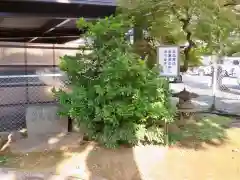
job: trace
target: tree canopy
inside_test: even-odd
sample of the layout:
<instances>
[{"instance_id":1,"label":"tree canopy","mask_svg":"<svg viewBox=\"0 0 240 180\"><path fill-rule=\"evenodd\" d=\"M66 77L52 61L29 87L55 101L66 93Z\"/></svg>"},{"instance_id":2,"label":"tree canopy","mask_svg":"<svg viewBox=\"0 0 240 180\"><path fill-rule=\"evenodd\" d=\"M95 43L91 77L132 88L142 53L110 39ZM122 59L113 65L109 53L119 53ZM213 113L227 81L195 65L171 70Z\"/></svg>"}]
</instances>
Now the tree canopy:
<instances>
[{"instance_id":1,"label":"tree canopy","mask_svg":"<svg viewBox=\"0 0 240 180\"><path fill-rule=\"evenodd\" d=\"M134 40L138 46L138 41L143 42L144 40L145 44L151 45L152 49L148 47L146 50L145 54L152 54L156 44L172 44L183 45L182 52L182 71L186 71L189 65L199 63L200 56L206 53L211 54L212 52L222 54L230 54L237 46L238 36L240 22L236 6L239 2L236 0L196 0L150 0L146 1L142 0L134 0L130 1L124 0L119 0L120 12L126 14L126 17L134 17L135 21L136 29L139 33L135 33L138 38ZM139 36L141 29L147 30L150 38L143 40L144 36ZM141 47L141 51L143 54L143 47L147 47L146 45ZM153 59L151 63L157 63ZM152 43L152 41L157 42L159 43Z\"/></svg>"}]
</instances>

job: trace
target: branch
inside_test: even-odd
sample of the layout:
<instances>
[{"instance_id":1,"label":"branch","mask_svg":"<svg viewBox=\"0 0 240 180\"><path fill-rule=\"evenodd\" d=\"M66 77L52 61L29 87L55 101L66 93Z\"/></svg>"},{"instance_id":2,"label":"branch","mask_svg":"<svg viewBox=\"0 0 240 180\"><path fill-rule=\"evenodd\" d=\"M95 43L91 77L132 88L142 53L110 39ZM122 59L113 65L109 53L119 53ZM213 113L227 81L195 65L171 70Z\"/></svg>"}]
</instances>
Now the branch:
<instances>
[{"instance_id":1,"label":"branch","mask_svg":"<svg viewBox=\"0 0 240 180\"><path fill-rule=\"evenodd\" d=\"M192 31L191 33L188 29L188 27L190 23L191 17L188 12L186 13L187 17L188 18L184 19L183 18L179 20L183 23L183 24L182 28L185 33L187 34L186 36L186 40L187 40L189 44L187 48L184 49L189 49L189 50L193 47L195 47L195 44L191 38L192 36Z\"/></svg>"},{"instance_id":2,"label":"branch","mask_svg":"<svg viewBox=\"0 0 240 180\"><path fill-rule=\"evenodd\" d=\"M178 20L182 19L180 15L175 8L176 8L176 5L174 3L171 7L171 9L173 13L174 14L175 14Z\"/></svg>"},{"instance_id":3,"label":"branch","mask_svg":"<svg viewBox=\"0 0 240 180\"><path fill-rule=\"evenodd\" d=\"M192 33L193 32L189 31L188 27L192 18L192 17L189 13L189 8L187 7L185 7L186 12L186 16L185 18L181 17L181 16L176 10L174 7L177 7L173 5L171 8L173 13L176 15L178 20L183 23L182 30L183 28L183 30L186 34L186 39L188 43L188 45L184 50L184 55L185 57L184 64L180 71L182 72L186 72L187 71L190 58L190 52L193 47L196 47L196 45L192 39Z\"/></svg>"},{"instance_id":4,"label":"branch","mask_svg":"<svg viewBox=\"0 0 240 180\"><path fill-rule=\"evenodd\" d=\"M0 146L0 152L4 152L7 148L9 148L11 143L12 143L13 140L12 139L13 134L12 133L8 135L8 140L4 143L3 144L1 148Z\"/></svg>"}]
</instances>

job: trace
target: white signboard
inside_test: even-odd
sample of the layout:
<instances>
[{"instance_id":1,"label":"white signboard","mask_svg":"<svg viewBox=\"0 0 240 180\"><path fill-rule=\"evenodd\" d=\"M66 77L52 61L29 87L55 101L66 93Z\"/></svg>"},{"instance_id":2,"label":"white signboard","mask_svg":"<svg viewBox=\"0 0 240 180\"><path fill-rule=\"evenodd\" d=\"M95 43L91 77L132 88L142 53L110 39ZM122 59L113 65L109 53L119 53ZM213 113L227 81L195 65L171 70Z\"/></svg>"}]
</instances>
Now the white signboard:
<instances>
[{"instance_id":1,"label":"white signboard","mask_svg":"<svg viewBox=\"0 0 240 180\"><path fill-rule=\"evenodd\" d=\"M178 46L159 46L157 50L158 56L158 63L160 64L161 70L160 75L163 76L170 77L174 76L178 76L180 71L180 69L179 48Z\"/></svg>"}]
</instances>

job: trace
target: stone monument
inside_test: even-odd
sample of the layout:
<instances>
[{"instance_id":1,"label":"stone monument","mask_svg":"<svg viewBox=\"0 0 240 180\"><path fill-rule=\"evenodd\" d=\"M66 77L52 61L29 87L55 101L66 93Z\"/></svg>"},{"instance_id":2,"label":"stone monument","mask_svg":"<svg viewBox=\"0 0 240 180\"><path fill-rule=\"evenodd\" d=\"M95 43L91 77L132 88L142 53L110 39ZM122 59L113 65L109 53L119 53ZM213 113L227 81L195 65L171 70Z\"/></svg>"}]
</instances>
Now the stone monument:
<instances>
[{"instance_id":1,"label":"stone monument","mask_svg":"<svg viewBox=\"0 0 240 180\"><path fill-rule=\"evenodd\" d=\"M58 107L59 106L53 105L39 105L37 106L29 106L26 111L26 121L28 136L44 135L49 134L63 133L67 133L68 131L68 120L67 118L63 118L57 115Z\"/></svg>"},{"instance_id":2,"label":"stone monument","mask_svg":"<svg viewBox=\"0 0 240 180\"><path fill-rule=\"evenodd\" d=\"M173 97L178 97L179 99L179 101L177 105L177 109L180 117L180 123L183 125L189 123L191 123L195 121L194 116L197 110L197 109L193 103L192 103L191 99L199 97L199 95L195 93L192 93L188 91L184 88L183 90L177 93L173 94Z\"/></svg>"}]
</instances>

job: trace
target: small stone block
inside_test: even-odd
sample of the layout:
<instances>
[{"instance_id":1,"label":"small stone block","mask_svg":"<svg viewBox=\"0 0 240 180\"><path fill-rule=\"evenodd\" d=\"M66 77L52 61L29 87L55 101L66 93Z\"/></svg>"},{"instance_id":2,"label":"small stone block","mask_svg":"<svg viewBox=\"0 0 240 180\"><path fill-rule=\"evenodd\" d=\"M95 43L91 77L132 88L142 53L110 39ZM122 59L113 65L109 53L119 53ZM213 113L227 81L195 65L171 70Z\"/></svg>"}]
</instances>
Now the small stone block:
<instances>
[{"instance_id":1,"label":"small stone block","mask_svg":"<svg viewBox=\"0 0 240 180\"><path fill-rule=\"evenodd\" d=\"M41 105L39 106L31 106L27 108L26 117L26 121L27 127L28 137L31 136L39 135L44 134L42 135L57 133L64 133L68 132L68 119L66 118L59 117L57 114L58 110L58 106L50 105Z\"/></svg>"}]
</instances>

